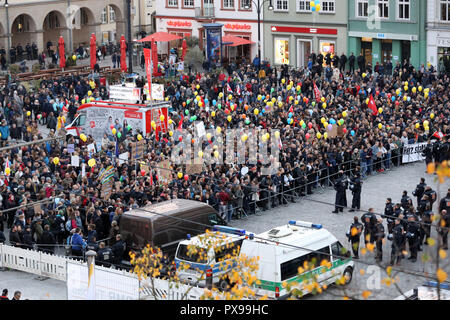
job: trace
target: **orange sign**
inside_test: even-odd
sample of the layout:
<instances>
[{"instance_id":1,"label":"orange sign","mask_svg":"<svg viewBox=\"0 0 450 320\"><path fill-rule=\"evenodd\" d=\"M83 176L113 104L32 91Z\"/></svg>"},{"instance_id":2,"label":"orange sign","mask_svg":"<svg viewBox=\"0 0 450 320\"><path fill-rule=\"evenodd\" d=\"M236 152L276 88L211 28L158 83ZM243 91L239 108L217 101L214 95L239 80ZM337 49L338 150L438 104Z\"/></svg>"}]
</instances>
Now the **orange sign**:
<instances>
[{"instance_id":1,"label":"orange sign","mask_svg":"<svg viewBox=\"0 0 450 320\"><path fill-rule=\"evenodd\" d=\"M251 25L247 24L229 23L227 25L226 23L224 27L227 29L238 30L249 30L251 29Z\"/></svg>"},{"instance_id":2,"label":"orange sign","mask_svg":"<svg viewBox=\"0 0 450 320\"><path fill-rule=\"evenodd\" d=\"M193 24L189 21L187 21L171 20L167 21L167 23L168 26L177 27L191 27L192 25Z\"/></svg>"}]
</instances>

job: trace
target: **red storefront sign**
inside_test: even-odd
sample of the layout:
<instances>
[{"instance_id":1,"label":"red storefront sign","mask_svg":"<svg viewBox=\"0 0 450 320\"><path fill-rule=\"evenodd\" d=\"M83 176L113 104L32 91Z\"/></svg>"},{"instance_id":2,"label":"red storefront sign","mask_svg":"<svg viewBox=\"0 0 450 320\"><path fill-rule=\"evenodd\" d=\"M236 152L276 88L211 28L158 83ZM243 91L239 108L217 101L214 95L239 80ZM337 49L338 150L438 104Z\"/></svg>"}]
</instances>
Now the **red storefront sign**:
<instances>
[{"instance_id":1,"label":"red storefront sign","mask_svg":"<svg viewBox=\"0 0 450 320\"><path fill-rule=\"evenodd\" d=\"M177 27L191 27L192 25L193 24L189 21L187 21L171 20L167 21L167 23L168 26Z\"/></svg>"},{"instance_id":2,"label":"red storefront sign","mask_svg":"<svg viewBox=\"0 0 450 320\"><path fill-rule=\"evenodd\" d=\"M142 113L133 111L125 111L124 115L125 117L125 118L142 119L143 117Z\"/></svg>"},{"instance_id":3,"label":"red storefront sign","mask_svg":"<svg viewBox=\"0 0 450 320\"><path fill-rule=\"evenodd\" d=\"M271 29L272 32L294 33L317 34L337 35L338 33L338 29L314 28L293 27L281 26L272 26Z\"/></svg>"},{"instance_id":4,"label":"red storefront sign","mask_svg":"<svg viewBox=\"0 0 450 320\"><path fill-rule=\"evenodd\" d=\"M236 30L249 30L251 29L251 25L247 24L232 23L228 23L223 26L227 29Z\"/></svg>"}]
</instances>

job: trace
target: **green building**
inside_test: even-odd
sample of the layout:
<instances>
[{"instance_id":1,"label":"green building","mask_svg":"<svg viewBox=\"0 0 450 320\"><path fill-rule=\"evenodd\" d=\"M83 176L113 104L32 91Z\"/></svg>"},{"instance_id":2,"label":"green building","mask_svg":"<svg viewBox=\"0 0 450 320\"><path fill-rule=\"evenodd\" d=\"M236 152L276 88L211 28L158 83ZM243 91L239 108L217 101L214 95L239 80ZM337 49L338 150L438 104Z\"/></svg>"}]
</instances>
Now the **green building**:
<instances>
[{"instance_id":1,"label":"green building","mask_svg":"<svg viewBox=\"0 0 450 320\"><path fill-rule=\"evenodd\" d=\"M349 0L348 7L348 54L353 52L355 56L362 54L366 60L366 64L370 62L374 67L377 62L381 64L388 60L392 61L394 68L397 62L401 62L405 59L409 59L411 64L417 68L422 64L426 65L427 53L426 25L427 7L427 1L421 0Z\"/></svg>"}]
</instances>

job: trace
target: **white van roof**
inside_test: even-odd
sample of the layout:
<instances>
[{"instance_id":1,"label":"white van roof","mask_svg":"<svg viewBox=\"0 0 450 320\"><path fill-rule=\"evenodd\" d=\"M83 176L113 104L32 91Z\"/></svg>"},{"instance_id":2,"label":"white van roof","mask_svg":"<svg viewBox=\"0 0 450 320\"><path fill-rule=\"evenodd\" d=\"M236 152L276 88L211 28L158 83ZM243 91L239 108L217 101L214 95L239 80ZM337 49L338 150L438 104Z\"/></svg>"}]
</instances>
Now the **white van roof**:
<instances>
[{"instance_id":1,"label":"white van roof","mask_svg":"<svg viewBox=\"0 0 450 320\"><path fill-rule=\"evenodd\" d=\"M218 246L222 246L222 245L242 239L245 239L245 236L231 234L218 231L214 231L212 232L211 233L211 237L208 237L208 242L212 242L212 238L216 238L218 242L214 243L214 244ZM193 245L203 247L205 246L204 240L203 242L200 238L200 236L205 238L205 234L200 234L202 235L195 236L189 239L184 240L180 242L180 245Z\"/></svg>"}]
</instances>

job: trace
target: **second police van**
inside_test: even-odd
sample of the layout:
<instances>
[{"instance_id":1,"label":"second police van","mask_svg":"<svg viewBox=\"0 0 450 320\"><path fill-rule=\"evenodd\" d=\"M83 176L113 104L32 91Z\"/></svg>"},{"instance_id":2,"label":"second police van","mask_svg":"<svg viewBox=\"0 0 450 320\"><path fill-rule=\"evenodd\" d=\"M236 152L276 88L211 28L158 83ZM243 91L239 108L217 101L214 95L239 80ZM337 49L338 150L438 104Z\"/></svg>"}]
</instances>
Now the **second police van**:
<instances>
[{"instance_id":1,"label":"second police van","mask_svg":"<svg viewBox=\"0 0 450 320\"><path fill-rule=\"evenodd\" d=\"M258 283L255 287L256 296L267 296L272 299L282 299L289 296L289 292L284 288L283 283L295 284L311 278L317 275L317 282L322 286L332 284L343 276L346 284L351 283L354 267L354 263L350 257L350 254L334 236L320 225L301 221L290 221L287 224L256 235L242 230L228 227L216 226L222 232L227 232L231 235L226 241L233 242L235 246L241 246L237 253L249 257L259 257L259 267L257 273ZM209 260L204 260L200 263L192 261L192 265L187 271L179 267L180 279L194 278L199 276L194 269L210 270L206 274L211 276L220 289L225 289L227 283L220 278L224 274L232 269L233 261L225 264L226 269L215 268L216 260L212 251L208 254ZM183 260L184 248L190 244L196 244L195 238L180 243L176 256L177 268ZM310 262L315 259L315 268L299 275L298 271L299 267L303 267L305 262ZM331 262L326 266L321 266L323 259ZM296 288L306 294L305 288L298 286ZM230 259L237 259L232 255Z\"/></svg>"}]
</instances>

